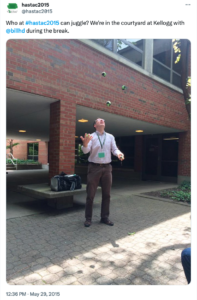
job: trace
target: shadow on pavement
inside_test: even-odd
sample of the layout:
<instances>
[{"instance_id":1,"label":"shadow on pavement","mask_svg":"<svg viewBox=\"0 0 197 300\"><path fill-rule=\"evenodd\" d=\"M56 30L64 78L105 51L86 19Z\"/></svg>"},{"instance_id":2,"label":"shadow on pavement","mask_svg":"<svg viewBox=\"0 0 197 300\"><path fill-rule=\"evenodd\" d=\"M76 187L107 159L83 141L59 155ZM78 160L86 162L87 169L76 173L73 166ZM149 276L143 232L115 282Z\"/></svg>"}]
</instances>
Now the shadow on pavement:
<instances>
[{"instance_id":1,"label":"shadow on pavement","mask_svg":"<svg viewBox=\"0 0 197 300\"><path fill-rule=\"evenodd\" d=\"M124 185L124 193L113 191L110 215L115 224L112 228L100 223L100 194L96 195L94 205L92 226L88 228L83 227L85 202L81 201L76 202L73 208L57 211L45 206L44 202L37 202L41 213L13 218L7 220L7 283L17 285L32 284L36 285L45 284L55 284L68 285L72 284L93 285L101 285L162 284L186 284L185 278L180 261L180 252L190 244L190 207L163 202L141 197L135 197ZM17 202L18 207L28 209L33 203ZM23 180L29 184L27 177ZM14 180L14 185L18 184ZM11 205L15 205L12 201Z\"/></svg>"}]
</instances>

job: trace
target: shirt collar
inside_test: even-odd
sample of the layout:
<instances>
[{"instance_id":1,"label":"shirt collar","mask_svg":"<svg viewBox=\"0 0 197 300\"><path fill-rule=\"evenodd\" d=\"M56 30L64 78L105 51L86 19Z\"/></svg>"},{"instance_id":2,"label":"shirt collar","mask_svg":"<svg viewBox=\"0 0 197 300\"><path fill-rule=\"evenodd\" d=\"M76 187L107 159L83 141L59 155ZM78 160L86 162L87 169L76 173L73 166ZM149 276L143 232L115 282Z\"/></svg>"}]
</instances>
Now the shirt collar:
<instances>
[{"instance_id":1,"label":"shirt collar","mask_svg":"<svg viewBox=\"0 0 197 300\"><path fill-rule=\"evenodd\" d=\"M106 133L105 132L104 130L103 134L99 133L101 132L96 131L97 134L101 136L102 135Z\"/></svg>"}]
</instances>

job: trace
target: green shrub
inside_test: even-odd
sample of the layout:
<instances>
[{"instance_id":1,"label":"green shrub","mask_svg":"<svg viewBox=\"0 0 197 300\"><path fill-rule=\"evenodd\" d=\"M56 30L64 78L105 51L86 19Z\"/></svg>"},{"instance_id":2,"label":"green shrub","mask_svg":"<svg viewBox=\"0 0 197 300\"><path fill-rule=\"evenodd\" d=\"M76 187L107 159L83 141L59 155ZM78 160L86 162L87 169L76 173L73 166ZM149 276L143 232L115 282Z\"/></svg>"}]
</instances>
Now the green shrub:
<instances>
[{"instance_id":1,"label":"green shrub","mask_svg":"<svg viewBox=\"0 0 197 300\"><path fill-rule=\"evenodd\" d=\"M13 162L17 164L17 165L24 164L36 164L34 165L42 164L40 162L28 159L28 160L13 159ZM11 159L6 159L6 164L12 164L12 163Z\"/></svg>"},{"instance_id":2,"label":"green shrub","mask_svg":"<svg viewBox=\"0 0 197 300\"><path fill-rule=\"evenodd\" d=\"M170 198L171 194L170 192L163 191L159 193L161 194L160 195L164 197L169 196Z\"/></svg>"},{"instance_id":3,"label":"green shrub","mask_svg":"<svg viewBox=\"0 0 197 300\"><path fill-rule=\"evenodd\" d=\"M173 194L172 199L174 199L178 201L190 202L191 200L191 192L179 191L174 191Z\"/></svg>"},{"instance_id":4,"label":"green shrub","mask_svg":"<svg viewBox=\"0 0 197 300\"><path fill-rule=\"evenodd\" d=\"M180 190L191 190L191 182L189 181L183 181L179 187L182 189Z\"/></svg>"},{"instance_id":5,"label":"green shrub","mask_svg":"<svg viewBox=\"0 0 197 300\"><path fill-rule=\"evenodd\" d=\"M191 192L189 191L185 191L181 190L179 191L165 191L160 193L161 196L166 197L166 196L178 201L191 202Z\"/></svg>"}]
</instances>

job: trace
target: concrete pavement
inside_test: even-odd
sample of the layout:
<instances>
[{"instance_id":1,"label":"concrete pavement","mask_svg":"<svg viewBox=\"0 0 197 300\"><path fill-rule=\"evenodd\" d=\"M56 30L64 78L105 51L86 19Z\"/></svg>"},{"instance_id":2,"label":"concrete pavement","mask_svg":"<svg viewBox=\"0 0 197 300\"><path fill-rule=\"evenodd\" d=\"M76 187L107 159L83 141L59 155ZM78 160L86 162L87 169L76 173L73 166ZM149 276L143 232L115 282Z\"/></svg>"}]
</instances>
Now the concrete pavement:
<instances>
[{"instance_id":1,"label":"concrete pavement","mask_svg":"<svg viewBox=\"0 0 197 300\"><path fill-rule=\"evenodd\" d=\"M9 184L8 204L28 209L29 213L24 211L15 215L11 214L7 221L7 283L15 285L183 285L187 284L180 260L181 251L190 245L190 207L142 197L139 193L156 189L166 188L173 185L161 183L136 182L124 183L120 180L115 182L112 189L111 212L110 216L116 225L112 227L99 223L100 217L100 206L101 194L97 193L94 204L93 221L92 226L88 228L83 227L85 202L83 198L76 199L74 208L57 211L45 206L42 202L17 193L12 189L13 185ZM10 176L10 181L16 184L16 180ZM28 184L28 176L23 180ZM27 201L32 204L29 207Z\"/></svg>"}]
</instances>

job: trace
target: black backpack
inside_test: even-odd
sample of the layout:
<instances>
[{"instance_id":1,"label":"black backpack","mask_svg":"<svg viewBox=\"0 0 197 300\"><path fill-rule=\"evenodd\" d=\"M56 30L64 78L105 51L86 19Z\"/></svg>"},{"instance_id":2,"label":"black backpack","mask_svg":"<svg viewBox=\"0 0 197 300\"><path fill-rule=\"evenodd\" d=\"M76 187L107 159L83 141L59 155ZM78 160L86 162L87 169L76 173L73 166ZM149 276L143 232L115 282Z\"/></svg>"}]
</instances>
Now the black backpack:
<instances>
[{"instance_id":1,"label":"black backpack","mask_svg":"<svg viewBox=\"0 0 197 300\"><path fill-rule=\"evenodd\" d=\"M68 175L63 172L62 171L60 175L57 175L51 178L51 190L54 191L62 191L80 189L82 188L81 181L81 177L75 174L69 175Z\"/></svg>"}]
</instances>

